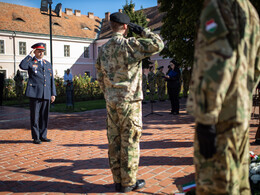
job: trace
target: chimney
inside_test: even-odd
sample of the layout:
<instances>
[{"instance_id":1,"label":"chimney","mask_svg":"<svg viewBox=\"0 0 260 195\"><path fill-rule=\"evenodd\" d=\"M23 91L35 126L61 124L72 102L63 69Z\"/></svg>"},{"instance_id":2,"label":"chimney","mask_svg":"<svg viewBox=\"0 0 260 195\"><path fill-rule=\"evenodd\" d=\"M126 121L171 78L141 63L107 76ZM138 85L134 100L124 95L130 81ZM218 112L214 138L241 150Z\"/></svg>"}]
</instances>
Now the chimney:
<instances>
[{"instance_id":1,"label":"chimney","mask_svg":"<svg viewBox=\"0 0 260 195\"><path fill-rule=\"evenodd\" d=\"M72 9L68 8L65 8L65 13L68 15L73 15L73 13Z\"/></svg>"},{"instance_id":2,"label":"chimney","mask_svg":"<svg viewBox=\"0 0 260 195\"><path fill-rule=\"evenodd\" d=\"M94 13L90 12L88 12L88 16L90 19L94 19Z\"/></svg>"},{"instance_id":3,"label":"chimney","mask_svg":"<svg viewBox=\"0 0 260 195\"><path fill-rule=\"evenodd\" d=\"M74 10L75 17L76 16L81 16L81 11L79 10Z\"/></svg>"},{"instance_id":4,"label":"chimney","mask_svg":"<svg viewBox=\"0 0 260 195\"><path fill-rule=\"evenodd\" d=\"M106 12L105 15L105 21L110 21L110 12Z\"/></svg>"},{"instance_id":5,"label":"chimney","mask_svg":"<svg viewBox=\"0 0 260 195\"><path fill-rule=\"evenodd\" d=\"M123 10L121 9L119 9L118 12L123 13Z\"/></svg>"}]
</instances>

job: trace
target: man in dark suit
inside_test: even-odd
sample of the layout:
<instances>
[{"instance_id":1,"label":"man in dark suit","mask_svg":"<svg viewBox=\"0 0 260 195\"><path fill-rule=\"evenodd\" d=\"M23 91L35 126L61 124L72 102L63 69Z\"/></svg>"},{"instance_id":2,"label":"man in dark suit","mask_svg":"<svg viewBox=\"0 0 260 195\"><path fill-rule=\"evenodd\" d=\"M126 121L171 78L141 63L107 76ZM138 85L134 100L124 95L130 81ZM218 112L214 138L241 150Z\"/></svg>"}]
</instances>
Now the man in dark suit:
<instances>
[{"instance_id":1,"label":"man in dark suit","mask_svg":"<svg viewBox=\"0 0 260 195\"><path fill-rule=\"evenodd\" d=\"M45 48L45 43L37 43L32 46L33 49L28 56L25 57L21 62L19 66L22 70L27 70L29 75L29 79L27 85L26 92L26 96L30 98L30 108L31 128L32 138L34 144L41 144L41 142L49 142L52 140L47 138L47 132L48 118L50 106L50 102L52 103L55 101L56 91L52 66L49 62L43 59Z\"/></svg>"}]
</instances>

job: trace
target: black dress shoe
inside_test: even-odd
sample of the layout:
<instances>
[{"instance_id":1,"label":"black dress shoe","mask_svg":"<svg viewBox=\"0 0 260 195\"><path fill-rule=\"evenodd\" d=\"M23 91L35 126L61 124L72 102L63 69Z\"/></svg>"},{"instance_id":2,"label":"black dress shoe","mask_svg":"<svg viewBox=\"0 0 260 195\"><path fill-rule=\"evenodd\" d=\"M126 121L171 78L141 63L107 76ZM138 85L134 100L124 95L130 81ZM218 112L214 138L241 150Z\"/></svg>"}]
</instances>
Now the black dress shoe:
<instances>
[{"instance_id":1,"label":"black dress shoe","mask_svg":"<svg viewBox=\"0 0 260 195\"><path fill-rule=\"evenodd\" d=\"M33 143L36 144L41 144L41 140L33 140Z\"/></svg>"},{"instance_id":2,"label":"black dress shoe","mask_svg":"<svg viewBox=\"0 0 260 195\"><path fill-rule=\"evenodd\" d=\"M121 183L115 183L115 189L117 192L121 192Z\"/></svg>"},{"instance_id":3,"label":"black dress shoe","mask_svg":"<svg viewBox=\"0 0 260 195\"><path fill-rule=\"evenodd\" d=\"M255 142L252 142L251 145L260 145L260 140L255 140Z\"/></svg>"},{"instance_id":4,"label":"black dress shoe","mask_svg":"<svg viewBox=\"0 0 260 195\"><path fill-rule=\"evenodd\" d=\"M142 180L137 180L137 181L134 185L130 186L125 186L127 187L122 186L121 188L121 192L128 192L143 188L145 185L145 180L140 179Z\"/></svg>"},{"instance_id":5,"label":"black dress shoe","mask_svg":"<svg viewBox=\"0 0 260 195\"><path fill-rule=\"evenodd\" d=\"M51 142L53 140L46 138L41 138L40 140L43 142Z\"/></svg>"}]
</instances>

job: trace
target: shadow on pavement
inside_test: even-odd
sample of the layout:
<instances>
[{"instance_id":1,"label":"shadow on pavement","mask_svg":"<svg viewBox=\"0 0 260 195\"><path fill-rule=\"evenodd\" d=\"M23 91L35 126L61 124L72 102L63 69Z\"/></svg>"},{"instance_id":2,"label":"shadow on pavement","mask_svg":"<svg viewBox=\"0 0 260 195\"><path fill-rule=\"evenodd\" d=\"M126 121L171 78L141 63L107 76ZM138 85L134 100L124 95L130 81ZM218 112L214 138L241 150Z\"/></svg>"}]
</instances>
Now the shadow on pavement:
<instances>
[{"instance_id":1,"label":"shadow on pavement","mask_svg":"<svg viewBox=\"0 0 260 195\"><path fill-rule=\"evenodd\" d=\"M172 148L189 147L193 147L193 142L174 142L170 140L172 139L167 139L169 140L151 141L144 141L140 142L140 149L154 149L163 148L161 149ZM108 144L65 144L62 146L73 147L89 147L94 146L99 148L100 149L108 149Z\"/></svg>"},{"instance_id":2,"label":"shadow on pavement","mask_svg":"<svg viewBox=\"0 0 260 195\"><path fill-rule=\"evenodd\" d=\"M58 166L48 168L37 171L29 171L25 169L21 169L13 170L13 172L20 173L26 177L27 174L32 175L40 176L46 178L50 179L47 181L28 181L29 177L26 181L21 180L17 181L0 181L0 192L7 190L13 192L51 192L74 193L82 193L91 192L98 193L113 192L114 188L113 184L106 185L94 184L94 182L89 182L83 177L89 177L93 176L100 175L100 173L94 174L82 174L77 172L81 170L96 169L106 169L110 172L107 158L95 158L93 159L83 160L79 160L53 159L49 159L44 162L51 163L57 163ZM193 165L193 157L169 157L161 156L153 157L146 156L148 157L140 157L140 167L142 166L171 165L175 166L180 165ZM70 162L70 166L63 166L63 165ZM58 165L62 163L62 166ZM46 166L50 166L47 163ZM106 172L102 174L107 174Z\"/></svg>"}]
</instances>

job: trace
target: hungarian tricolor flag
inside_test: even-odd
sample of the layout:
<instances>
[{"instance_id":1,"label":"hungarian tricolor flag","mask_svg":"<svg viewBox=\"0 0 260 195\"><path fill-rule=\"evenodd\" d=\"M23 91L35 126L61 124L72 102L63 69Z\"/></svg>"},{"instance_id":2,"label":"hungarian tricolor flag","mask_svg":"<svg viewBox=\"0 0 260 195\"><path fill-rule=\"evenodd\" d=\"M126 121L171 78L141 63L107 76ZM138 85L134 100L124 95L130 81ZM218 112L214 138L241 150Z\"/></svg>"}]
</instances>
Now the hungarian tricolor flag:
<instances>
[{"instance_id":1,"label":"hungarian tricolor flag","mask_svg":"<svg viewBox=\"0 0 260 195\"><path fill-rule=\"evenodd\" d=\"M206 22L206 30L207 32L211 32L211 33L215 32L217 28L217 24L214 19L210 19L210 20Z\"/></svg>"},{"instance_id":2,"label":"hungarian tricolor flag","mask_svg":"<svg viewBox=\"0 0 260 195\"><path fill-rule=\"evenodd\" d=\"M187 192L191 190L191 189L195 189L196 187L196 186L195 182L190 182L192 183L188 183L182 186L183 192Z\"/></svg>"}]
</instances>

